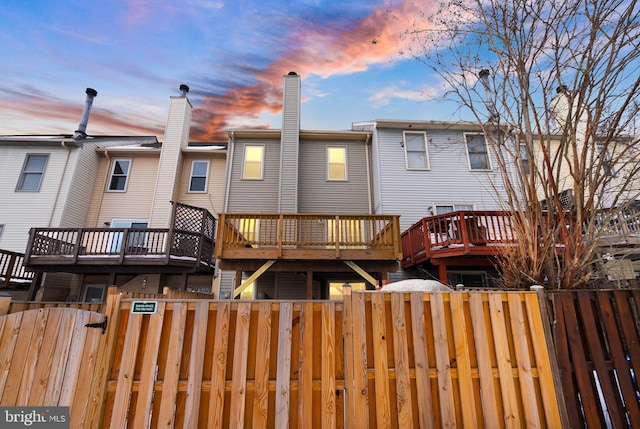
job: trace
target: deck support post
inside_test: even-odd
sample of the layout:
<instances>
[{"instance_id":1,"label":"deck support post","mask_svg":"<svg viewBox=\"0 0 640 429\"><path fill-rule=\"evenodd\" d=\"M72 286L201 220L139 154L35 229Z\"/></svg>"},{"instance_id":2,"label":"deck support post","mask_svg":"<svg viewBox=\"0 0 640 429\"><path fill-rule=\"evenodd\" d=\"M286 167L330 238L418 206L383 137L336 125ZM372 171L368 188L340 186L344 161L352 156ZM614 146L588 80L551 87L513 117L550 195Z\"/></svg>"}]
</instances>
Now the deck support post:
<instances>
[{"instance_id":1,"label":"deck support post","mask_svg":"<svg viewBox=\"0 0 640 429\"><path fill-rule=\"evenodd\" d=\"M446 285L448 283L447 268L445 264L441 264L439 265L438 266L438 270L439 278L440 282Z\"/></svg>"},{"instance_id":2,"label":"deck support post","mask_svg":"<svg viewBox=\"0 0 640 429\"><path fill-rule=\"evenodd\" d=\"M311 300L313 299L313 271L309 270L307 270L306 277L307 282L306 283L307 288L306 289L306 299Z\"/></svg>"},{"instance_id":3,"label":"deck support post","mask_svg":"<svg viewBox=\"0 0 640 429\"><path fill-rule=\"evenodd\" d=\"M368 282L372 285L377 289L379 286L378 281L372 276L354 262L352 261L344 261L345 264L355 271Z\"/></svg>"},{"instance_id":4,"label":"deck support post","mask_svg":"<svg viewBox=\"0 0 640 429\"><path fill-rule=\"evenodd\" d=\"M233 294L233 298L237 297L241 292L245 290L248 286L256 280L274 264L277 260L270 260L265 262L261 267L245 280L234 290Z\"/></svg>"}]
</instances>

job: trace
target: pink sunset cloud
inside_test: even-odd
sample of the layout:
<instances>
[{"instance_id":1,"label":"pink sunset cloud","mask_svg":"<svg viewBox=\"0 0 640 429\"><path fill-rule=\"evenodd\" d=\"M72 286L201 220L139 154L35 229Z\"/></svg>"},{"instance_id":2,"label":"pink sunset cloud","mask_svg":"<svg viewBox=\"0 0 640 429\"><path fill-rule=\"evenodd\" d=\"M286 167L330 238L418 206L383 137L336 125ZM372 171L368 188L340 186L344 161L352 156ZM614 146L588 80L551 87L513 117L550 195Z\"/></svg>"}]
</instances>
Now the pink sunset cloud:
<instances>
[{"instance_id":1,"label":"pink sunset cloud","mask_svg":"<svg viewBox=\"0 0 640 429\"><path fill-rule=\"evenodd\" d=\"M335 75L356 73L364 71L373 64L388 62L413 41L401 37L414 17L425 11L424 6L419 6L409 0L396 7L376 9L372 14L358 22L353 28L335 35L327 34L323 28L308 27L291 35L292 43L300 47L276 60L264 70L257 73L255 77L258 83L234 88L221 95L205 97L201 105L196 106L191 136L203 140L225 140L225 128L242 126L242 117L248 122L264 112L275 114L281 110L282 86L282 76L293 70L301 76L315 75L325 78Z\"/></svg>"}]
</instances>

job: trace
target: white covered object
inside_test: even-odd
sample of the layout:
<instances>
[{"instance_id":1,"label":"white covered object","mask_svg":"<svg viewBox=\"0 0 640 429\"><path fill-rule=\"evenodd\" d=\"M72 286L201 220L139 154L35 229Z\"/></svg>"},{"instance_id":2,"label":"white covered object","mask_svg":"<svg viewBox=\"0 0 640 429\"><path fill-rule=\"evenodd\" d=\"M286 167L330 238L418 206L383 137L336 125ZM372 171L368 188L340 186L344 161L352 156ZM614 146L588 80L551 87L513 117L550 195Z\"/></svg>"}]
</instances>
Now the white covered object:
<instances>
[{"instance_id":1,"label":"white covered object","mask_svg":"<svg viewBox=\"0 0 640 429\"><path fill-rule=\"evenodd\" d=\"M435 280L411 279L390 283L382 287L379 291L386 292L451 292L451 289L445 285Z\"/></svg>"}]
</instances>

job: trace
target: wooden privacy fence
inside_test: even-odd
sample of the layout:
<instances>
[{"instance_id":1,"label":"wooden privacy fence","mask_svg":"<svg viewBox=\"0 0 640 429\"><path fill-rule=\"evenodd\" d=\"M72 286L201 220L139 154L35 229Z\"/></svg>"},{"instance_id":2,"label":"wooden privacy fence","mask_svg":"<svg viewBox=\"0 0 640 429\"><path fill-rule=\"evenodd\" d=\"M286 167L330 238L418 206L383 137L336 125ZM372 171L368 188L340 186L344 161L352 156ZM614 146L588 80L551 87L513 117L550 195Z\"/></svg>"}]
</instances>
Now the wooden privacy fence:
<instances>
[{"instance_id":1,"label":"wooden privacy fence","mask_svg":"<svg viewBox=\"0 0 640 429\"><path fill-rule=\"evenodd\" d=\"M530 292L483 293L475 292L388 294L377 292L347 292L344 302L231 301L158 299L155 314L131 313L133 300L111 290L104 310L108 320L104 336L99 329L81 329L83 321L64 322L74 312L101 322L105 316L77 309L36 309L0 317L0 391L3 405L46 404L52 393L73 384L75 395L58 395L55 404L71 406L71 427L207 427L402 428L413 427L561 427L561 418L537 294ZM91 365L70 381L59 371L49 371L58 362L79 354ZM47 335L59 327L57 337L80 347L78 336L98 335L88 350L65 349ZM22 386L30 392L8 393L9 386Z\"/></svg>"},{"instance_id":2,"label":"wooden privacy fence","mask_svg":"<svg viewBox=\"0 0 640 429\"><path fill-rule=\"evenodd\" d=\"M638 310L640 306L640 290L598 291L562 291L549 294L560 377L571 427L584 427L595 428L606 427L625 428L640 427L640 389L638 383L640 364L640 320Z\"/></svg>"}]
</instances>

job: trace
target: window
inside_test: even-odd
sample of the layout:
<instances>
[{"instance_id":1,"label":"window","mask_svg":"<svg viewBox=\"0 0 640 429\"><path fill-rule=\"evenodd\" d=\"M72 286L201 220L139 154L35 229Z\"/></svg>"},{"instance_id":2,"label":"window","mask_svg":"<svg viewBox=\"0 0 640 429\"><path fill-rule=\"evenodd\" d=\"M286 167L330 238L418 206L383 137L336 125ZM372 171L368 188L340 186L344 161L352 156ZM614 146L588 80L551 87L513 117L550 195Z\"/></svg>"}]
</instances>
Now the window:
<instances>
[{"instance_id":1,"label":"window","mask_svg":"<svg viewBox=\"0 0 640 429\"><path fill-rule=\"evenodd\" d=\"M615 170L613 166L613 163L611 155L609 151L605 149L604 145L599 144L597 145L598 157L602 157L601 164L605 175L610 176L615 176Z\"/></svg>"},{"instance_id":2,"label":"window","mask_svg":"<svg viewBox=\"0 0 640 429\"><path fill-rule=\"evenodd\" d=\"M86 284L82 301L87 302L100 303L104 301L104 296L106 288L106 284Z\"/></svg>"},{"instance_id":3,"label":"window","mask_svg":"<svg viewBox=\"0 0 640 429\"><path fill-rule=\"evenodd\" d=\"M456 285L461 284L466 287L473 288L477 287L480 288L489 286L488 277L486 272L468 271L447 271L448 283L451 285Z\"/></svg>"},{"instance_id":4,"label":"window","mask_svg":"<svg viewBox=\"0 0 640 429\"><path fill-rule=\"evenodd\" d=\"M470 211L474 210L474 204L435 204L435 214L438 215L444 214L456 211Z\"/></svg>"},{"instance_id":5,"label":"window","mask_svg":"<svg viewBox=\"0 0 640 429\"><path fill-rule=\"evenodd\" d=\"M189 192L206 192L209 167L209 161L197 160L192 161L190 177L189 188Z\"/></svg>"},{"instance_id":6,"label":"window","mask_svg":"<svg viewBox=\"0 0 640 429\"><path fill-rule=\"evenodd\" d=\"M343 289L345 285L349 285L352 290L366 290L366 284L363 282L342 282L331 281L329 284L329 300L343 300Z\"/></svg>"},{"instance_id":7,"label":"window","mask_svg":"<svg viewBox=\"0 0 640 429\"><path fill-rule=\"evenodd\" d=\"M27 154L17 186L15 190L22 191L39 191L47 162L48 160L48 155Z\"/></svg>"},{"instance_id":8,"label":"window","mask_svg":"<svg viewBox=\"0 0 640 429\"><path fill-rule=\"evenodd\" d=\"M426 170L430 168L429 164L426 133L422 132L409 132L405 131L403 134L405 154L406 169L417 169Z\"/></svg>"},{"instance_id":9,"label":"window","mask_svg":"<svg viewBox=\"0 0 640 429\"><path fill-rule=\"evenodd\" d=\"M130 165L131 161L126 159L114 159L108 188L109 191L125 191L128 180Z\"/></svg>"},{"instance_id":10,"label":"window","mask_svg":"<svg viewBox=\"0 0 640 429\"><path fill-rule=\"evenodd\" d=\"M255 281L250 283L249 283L245 289L240 293L239 299L244 300L251 300L255 299L255 292L256 286Z\"/></svg>"},{"instance_id":11,"label":"window","mask_svg":"<svg viewBox=\"0 0 640 429\"><path fill-rule=\"evenodd\" d=\"M340 219L336 225L336 219L327 219L327 241L332 244L327 247L331 248L335 248L336 241L340 244L340 248L345 249L360 249L365 248L364 231L364 221L357 219Z\"/></svg>"},{"instance_id":12,"label":"window","mask_svg":"<svg viewBox=\"0 0 640 429\"><path fill-rule=\"evenodd\" d=\"M4 224L0 224L0 237L1 239L4 228Z\"/></svg>"},{"instance_id":13,"label":"window","mask_svg":"<svg viewBox=\"0 0 640 429\"><path fill-rule=\"evenodd\" d=\"M469 168L472 170L491 170L491 167L486 142L483 134L465 134L466 145L469 164Z\"/></svg>"},{"instance_id":14,"label":"window","mask_svg":"<svg viewBox=\"0 0 640 429\"><path fill-rule=\"evenodd\" d=\"M146 247L147 235L146 233L137 231L138 232L129 232L126 247L127 253L135 252L137 253ZM113 219L111 223L111 228L115 228L119 229L128 228L139 229L148 227L148 221L144 220ZM122 246L123 236L122 232L109 233L108 245L108 251L114 253L119 253Z\"/></svg>"},{"instance_id":15,"label":"window","mask_svg":"<svg viewBox=\"0 0 640 429\"><path fill-rule=\"evenodd\" d=\"M244 240L247 240L250 244L254 244L258 239L259 223L259 219L251 218L243 218L239 219L238 230Z\"/></svg>"},{"instance_id":16,"label":"window","mask_svg":"<svg viewBox=\"0 0 640 429\"><path fill-rule=\"evenodd\" d=\"M244 149L244 160L243 179L262 180L263 178L264 146L255 146L247 145Z\"/></svg>"},{"instance_id":17,"label":"window","mask_svg":"<svg viewBox=\"0 0 640 429\"><path fill-rule=\"evenodd\" d=\"M347 180L346 149L345 147L327 147L327 159L328 163L327 170L327 180Z\"/></svg>"},{"instance_id":18,"label":"window","mask_svg":"<svg viewBox=\"0 0 640 429\"><path fill-rule=\"evenodd\" d=\"M525 174L528 175L531 173L531 164L530 166L527 150L526 144L521 142L520 147L520 151L522 167Z\"/></svg>"}]
</instances>

